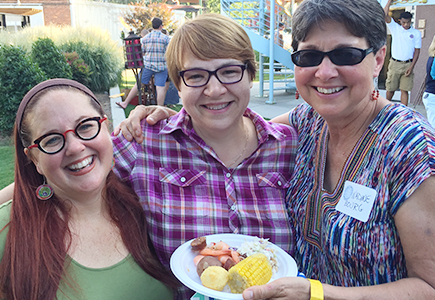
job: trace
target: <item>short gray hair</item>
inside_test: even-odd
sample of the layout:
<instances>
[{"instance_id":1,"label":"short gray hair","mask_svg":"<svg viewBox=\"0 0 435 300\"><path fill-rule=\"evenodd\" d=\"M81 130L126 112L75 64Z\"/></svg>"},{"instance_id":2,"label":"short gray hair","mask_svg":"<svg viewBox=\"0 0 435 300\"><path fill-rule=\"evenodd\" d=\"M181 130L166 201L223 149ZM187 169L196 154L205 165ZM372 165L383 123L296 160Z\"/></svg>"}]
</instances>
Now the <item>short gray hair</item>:
<instances>
[{"instance_id":1,"label":"short gray hair","mask_svg":"<svg viewBox=\"0 0 435 300\"><path fill-rule=\"evenodd\" d=\"M294 13L292 20L292 33L293 37L292 46L294 51L297 51L299 42L303 42L311 29L315 26L320 26L325 20L333 20L344 25L349 32L355 36L364 38L368 41L369 47L373 48L375 54L386 42L387 34L384 11L377 0L304 0Z\"/></svg>"}]
</instances>

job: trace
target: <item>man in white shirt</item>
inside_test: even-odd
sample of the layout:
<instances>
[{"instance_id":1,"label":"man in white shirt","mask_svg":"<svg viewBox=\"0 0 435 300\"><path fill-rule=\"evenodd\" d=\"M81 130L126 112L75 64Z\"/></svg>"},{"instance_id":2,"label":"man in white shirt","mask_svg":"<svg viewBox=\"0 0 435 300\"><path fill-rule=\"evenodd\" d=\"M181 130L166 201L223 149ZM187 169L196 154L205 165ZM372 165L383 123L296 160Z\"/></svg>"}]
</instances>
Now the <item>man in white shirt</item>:
<instances>
[{"instance_id":1,"label":"man in white shirt","mask_svg":"<svg viewBox=\"0 0 435 300\"><path fill-rule=\"evenodd\" d=\"M412 14L408 12L402 12L399 19L400 25L393 20L389 14L389 10L392 0L388 0L388 1L384 8L385 16L385 20L392 35L391 58L389 63L386 84L386 88L387 92L386 96L388 100L391 100L396 90L400 88L401 94L401 103L408 106L409 91L411 91L413 87L413 81L414 75L413 70L420 53L421 44L422 44L420 31L411 27Z\"/></svg>"}]
</instances>

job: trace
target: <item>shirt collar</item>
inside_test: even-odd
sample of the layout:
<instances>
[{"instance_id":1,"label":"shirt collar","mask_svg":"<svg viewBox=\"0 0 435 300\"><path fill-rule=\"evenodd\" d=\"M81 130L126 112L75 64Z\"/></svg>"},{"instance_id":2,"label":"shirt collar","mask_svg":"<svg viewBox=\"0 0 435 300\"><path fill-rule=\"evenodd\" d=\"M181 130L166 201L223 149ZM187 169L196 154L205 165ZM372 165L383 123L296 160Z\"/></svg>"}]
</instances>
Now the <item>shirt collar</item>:
<instances>
[{"instance_id":1,"label":"shirt collar","mask_svg":"<svg viewBox=\"0 0 435 300\"><path fill-rule=\"evenodd\" d=\"M281 132L277 126L271 124L267 121L263 119L260 115L253 111L249 108L247 108L244 113L244 115L252 120L256 128L259 145L271 138L279 140L284 140L287 136ZM178 114L173 116L168 119L166 125L160 130L159 134L169 134L177 130L181 130L186 136L191 136L192 134L196 134L191 122L190 117L187 113L183 107Z\"/></svg>"}]
</instances>

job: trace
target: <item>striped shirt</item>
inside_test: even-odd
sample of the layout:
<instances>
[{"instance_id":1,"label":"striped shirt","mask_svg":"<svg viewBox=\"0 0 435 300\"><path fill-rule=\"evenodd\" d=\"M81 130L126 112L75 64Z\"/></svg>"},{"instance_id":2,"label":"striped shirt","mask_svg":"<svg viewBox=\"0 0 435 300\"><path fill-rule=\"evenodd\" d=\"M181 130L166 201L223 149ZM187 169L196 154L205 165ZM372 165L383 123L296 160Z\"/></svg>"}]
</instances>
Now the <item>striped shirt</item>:
<instances>
[{"instance_id":1,"label":"striped shirt","mask_svg":"<svg viewBox=\"0 0 435 300\"><path fill-rule=\"evenodd\" d=\"M177 247L189 240L203 235L229 233L244 234L266 238L289 253L293 246L293 231L289 224L284 200L290 181L294 165L297 137L294 129L288 126L268 123L257 114L247 108L244 115L252 120L257 130L258 149L235 168L229 170L217 156L215 152L197 135L186 112L183 108L178 114L153 126L149 126L144 120L141 124L145 139L143 143L129 142L121 135L113 137L114 153L116 162L115 171L121 179L131 184L138 195L146 213L152 241L158 256L164 265L169 266L170 256ZM184 295L194 294L189 292Z\"/></svg>"},{"instance_id":2,"label":"striped shirt","mask_svg":"<svg viewBox=\"0 0 435 300\"><path fill-rule=\"evenodd\" d=\"M435 132L422 115L400 104L390 104L383 108L357 143L345 164L339 181L335 190L330 192L322 189L323 176L328 142L328 130L326 122L307 103L294 108L290 116L290 123L294 125L299 134L298 151L296 160L295 175L288 193L288 203L290 220L296 229L296 251L295 258L301 272L310 277L332 285L343 286L363 286L379 284L395 281L408 276L404 254L394 222L394 217L400 207L420 185L428 177L435 174ZM377 194L367 222L360 221L334 209L341 198L344 184L347 180L376 190Z\"/></svg>"},{"instance_id":3,"label":"striped shirt","mask_svg":"<svg viewBox=\"0 0 435 300\"><path fill-rule=\"evenodd\" d=\"M155 72L163 72L166 68L166 64L165 55L167 47L169 43L170 39L169 37L158 30L153 30L143 38L144 62L144 66L145 68Z\"/></svg>"}]
</instances>

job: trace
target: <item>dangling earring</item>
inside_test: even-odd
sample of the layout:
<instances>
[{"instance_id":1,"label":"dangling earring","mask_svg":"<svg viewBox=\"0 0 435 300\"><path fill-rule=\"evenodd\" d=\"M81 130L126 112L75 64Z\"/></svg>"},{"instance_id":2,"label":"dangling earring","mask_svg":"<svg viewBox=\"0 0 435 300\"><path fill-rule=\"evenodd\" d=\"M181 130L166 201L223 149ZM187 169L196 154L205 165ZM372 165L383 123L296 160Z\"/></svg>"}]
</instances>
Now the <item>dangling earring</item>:
<instances>
[{"instance_id":1,"label":"dangling earring","mask_svg":"<svg viewBox=\"0 0 435 300\"><path fill-rule=\"evenodd\" d=\"M371 97L371 100L374 101L378 100L379 94L379 90L373 90Z\"/></svg>"},{"instance_id":2,"label":"dangling earring","mask_svg":"<svg viewBox=\"0 0 435 300\"><path fill-rule=\"evenodd\" d=\"M50 199L53 195L54 194L53 190L50 185L46 183L45 176L44 178L44 183L37 188L36 190L36 194L37 198L44 201Z\"/></svg>"},{"instance_id":3,"label":"dangling earring","mask_svg":"<svg viewBox=\"0 0 435 300\"><path fill-rule=\"evenodd\" d=\"M112 171L115 165L115 159L113 158L112 160L111 169Z\"/></svg>"},{"instance_id":4,"label":"dangling earring","mask_svg":"<svg viewBox=\"0 0 435 300\"><path fill-rule=\"evenodd\" d=\"M299 93L297 89L295 92L295 99L299 99L300 94Z\"/></svg>"}]
</instances>

